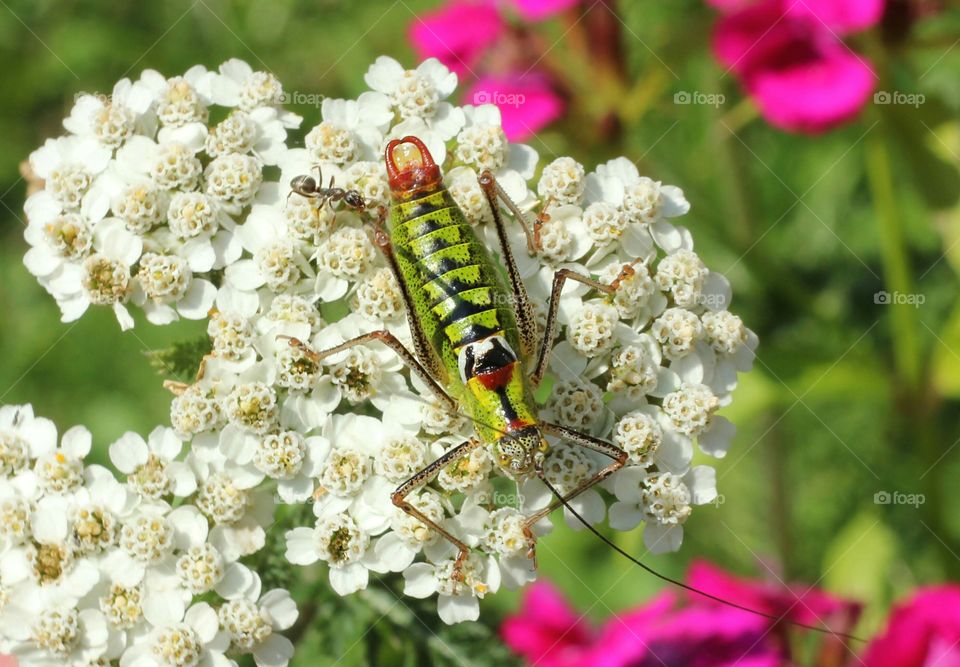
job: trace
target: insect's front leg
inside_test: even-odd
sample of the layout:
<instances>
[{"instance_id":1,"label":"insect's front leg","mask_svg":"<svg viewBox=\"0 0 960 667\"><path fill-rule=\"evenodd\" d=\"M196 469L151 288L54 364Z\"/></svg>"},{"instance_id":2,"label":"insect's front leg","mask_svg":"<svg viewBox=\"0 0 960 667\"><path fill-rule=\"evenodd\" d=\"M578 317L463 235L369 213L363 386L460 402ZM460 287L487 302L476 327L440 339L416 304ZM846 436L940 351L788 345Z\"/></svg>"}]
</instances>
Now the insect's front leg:
<instances>
[{"instance_id":1,"label":"insect's front leg","mask_svg":"<svg viewBox=\"0 0 960 667\"><path fill-rule=\"evenodd\" d=\"M386 330L377 330L350 339L341 344L318 352L311 349L304 343L298 339L287 336L278 336L287 340L291 346L298 348L313 361L317 363L328 357L347 350L355 346L377 341L382 342L396 352L400 358L431 390L449 410L454 411L458 409L457 403L436 381L430 373L406 347L390 332Z\"/></svg>"},{"instance_id":2,"label":"insect's front leg","mask_svg":"<svg viewBox=\"0 0 960 667\"><path fill-rule=\"evenodd\" d=\"M536 318L509 243L505 224L500 212L499 205L501 201L513 213L523 230L527 240L528 252L534 254L536 250L536 241L522 213L499 184L490 170L485 170L480 176L478 181L491 209L499 246L507 271L511 287L518 327L520 332L522 352L525 359L534 353L537 343L537 335Z\"/></svg>"},{"instance_id":3,"label":"insect's front leg","mask_svg":"<svg viewBox=\"0 0 960 667\"><path fill-rule=\"evenodd\" d=\"M470 547L451 533L431 519L406 499L409 494L431 481L443 468L467 455L483 443L478 438L472 438L444 454L432 463L416 473L393 492L391 496L393 504L406 513L414 517L442 536L458 549L458 553L454 566L453 579L463 582L462 567L469 554Z\"/></svg>"},{"instance_id":4,"label":"insect's front leg","mask_svg":"<svg viewBox=\"0 0 960 667\"><path fill-rule=\"evenodd\" d=\"M545 422L539 425L542 432L563 438L584 447L601 453L611 458L612 462L560 498L556 499L547 506L527 517L522 527L528 546L527 556L536 568L536 537L532 529L538 522L560 506L564 505L577 496L599 483L624 466L628 459L628 453L609 442L559 425ZM537 474L544 480L541 470Z\"/></svg>"}]
</instances>

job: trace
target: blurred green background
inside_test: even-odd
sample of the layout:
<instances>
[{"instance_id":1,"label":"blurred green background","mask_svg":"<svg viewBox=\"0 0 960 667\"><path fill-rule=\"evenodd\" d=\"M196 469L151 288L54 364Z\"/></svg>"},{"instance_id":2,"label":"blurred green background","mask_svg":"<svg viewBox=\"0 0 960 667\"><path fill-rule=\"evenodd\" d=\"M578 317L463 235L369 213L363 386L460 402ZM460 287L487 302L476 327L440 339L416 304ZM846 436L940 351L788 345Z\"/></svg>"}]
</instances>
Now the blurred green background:
<instances>
[{"instance_id":1,"label":"blurred green background","mask_svg":"<svg viewBox=\"0 0 960 667\"><path fill-rule=\"evenodd\" d=\"M960 11L940 11L900 31L873 31L857 41L881 74L877 89L924 93L927 102L918 108L869 105L854 123L819 137L788 135L753 117L736 84L710 56L709 33L716 14L697 0L620 2L625 89L592 93L590 72L563 20L537 25L559 70L569 76L571 115L530 142L545 161L568 153L588 165L622 154L640 160L641 172L684 189L694 208L685 220L707 265L726 274L734 287L734 310L761 336L757 368L743 379L727 414L739 427L732 453L716 467L724 503L694 512L681 553L647 560L668 573L681 576L690 559L705 557L740 574L762 576L765 564L785 578L814 583L862 599L867 607L862 632L874 631L892 600L920 584L957 578L960 573L960 456L960 305L956 300L960 262L960 211L957 207L960 142ZM45 139L59 134L76 92L110 90L117 79L154 67L169 77L199 62L211 68L234 56L275 73L289 90L350 97L364 90L363 72L380 53L414 64L405 33L415 14L438 5L432 0L296 0L161 2L9 0L0 4L0 53L2 57L0 208L0 403L30 402L62 427L83 422L93 430L101 460L107 444L128 429L143 432L167 420L169 398L142 353L203 331L197 322L157 329L140 321L134 331L122 335L109 309L92 309L75 325L60 324L57 307L21 265L24 186L17 165ZM542 542L541 569L595 619L636 603L661 586L587 535L562 528ZM676 91L722 93L727 101L719 106L673 104ZM923 294L921 307L876 304L873 295L882 290ZM921 506L875 504L876 492L924 494ZM486 619L517 604L514 594L489 599ZM615 538L633 553L643 551L640 531ZM320 119L316 106L298 106L307 129ZM362 664L364 645L356 644L341 664Z\"/></svg>"}]
</instances>

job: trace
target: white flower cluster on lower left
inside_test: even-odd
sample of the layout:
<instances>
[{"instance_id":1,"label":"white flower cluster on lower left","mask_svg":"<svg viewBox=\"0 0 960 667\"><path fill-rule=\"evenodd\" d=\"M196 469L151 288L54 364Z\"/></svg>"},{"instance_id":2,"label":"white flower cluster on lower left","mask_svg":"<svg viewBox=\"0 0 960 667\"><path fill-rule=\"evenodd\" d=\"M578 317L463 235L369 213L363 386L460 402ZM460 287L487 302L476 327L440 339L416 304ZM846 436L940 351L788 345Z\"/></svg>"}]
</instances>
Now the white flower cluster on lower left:
<instances>
[{"instance_id":1,"label":"white flower cluster on lower left","mask_svg":"<svg viewBox=\"0 0 960 667\"><path fill-rule=\"evenodd\" d=\"M259 576L238 560L262 547L273 512L273 497L251 493L189 454L180 461L182 442L171 429L159 427L145 440L129 432L109 448L112 461L127 479L118 479L104 467L84 463L91 448L91 433L83 427L74 427L59 436L51 420L35 416L30 405L0 407L0 628L0 653L15 655L23 665L51 666L119 663L131 667L221 667L235 663L225 655L251 654L259 667L284 667L293 653L293 646L282 634L298 617L297 607L286 589L263 590Z\"/></svg>"}]
</instances>

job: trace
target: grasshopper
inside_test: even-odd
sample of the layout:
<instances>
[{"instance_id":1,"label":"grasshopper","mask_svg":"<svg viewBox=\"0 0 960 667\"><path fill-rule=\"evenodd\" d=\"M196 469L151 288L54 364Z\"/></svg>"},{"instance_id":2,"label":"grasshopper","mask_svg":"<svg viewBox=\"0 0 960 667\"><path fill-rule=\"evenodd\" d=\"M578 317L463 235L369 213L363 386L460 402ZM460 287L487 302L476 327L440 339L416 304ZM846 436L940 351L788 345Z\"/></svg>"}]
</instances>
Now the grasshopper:
<instances>
[{"instance_id":1,"label":"grasshopper","mask_svg":"<svg viewBox=\"0 0 960 667\"><path fill-rule=\"evenodd\" d=\"M556 327L559 297L567 280L578 281L606 293L613 293L620 282L633 271L628 265L611 285L563 268L554 276L544 335L538 340L534 313L515 261L500 208L501 202L522 224L530 251L537 243L522 214L488 169L479 175L479 185L489 203L507 280L442 182L441 171L424 143L418 137L409 136L389 142L384 155L393 201L385 228L381 217L373 236L400 285L414 346L413 352L386 329L363 334L329 349L308 353L317 362L355 346L377 341L389 345L450 411L462 411L475 424L476 436L451 449L406 481L391 495L394 504L441 535L458 549L455 565L456 577L469 553L469 546L416 508L406 498L445 468L482 446L487 446L502 473L518 481L534 475L546 482L543 466L550 446L544 436L551 435L604 454L612 462L552 503L527 517L522 528L528 543L528 557L535 563L536 543L533 526L547 515L626 465L628 454L611 443L540 419L533 393L545 375ZM304 177L296 177L290 185L295 192L303 188Z\"/></svg>"},{"instance_id":2,"label":"grasshopper","mask_svg":"<svg viewBox=\"0 0 960 667\"><path fill-rule=\"evenodd\" d=\"M625 466L629 454L610 442L540 419L534 392L544 378L556 329L560 295L568 279L610 295L635 271L629 263L609 285L566 268L557 271L553 279L544 333L538 336L534 312L518 270L500 210L501 203L522 226L530 253L537 249L539 217L530 230L522 213L487 169L477 179L491 211L506 279L443 183L441 172L424 143L418 137L410 136L388 142L384 157L393 201L386 226L383 211L372 235L400 285L415 350L411 351L389 331L377 329L325 350L315 352L296 339L289 340L317 362L358 345L379 341L391 348L451 412L463 413L475 424L476 436L452 448L401 484L390 497L395 505L441 535L458 549L453 577L462 579L462 567L471 547L408 502L408 495L431 481L441 470L485 445L503 474L517 481L536 475L556 497L552 503L526 517L523 526L528 556L536 568L536 538L532 527L563 505L599 539L638 566L662 580L722 604L775 621L848 639L860 639L852 635L783 618L726 600L659 573L614 544L576 512L568 502ZM610 463L563 495L545 477L544 464L550 448L547 434L608 456ZM358 192L315 188L316 182L303 176L294 178L290 188L302 194L340 200L359 211L366 209Z\"/></svg>"}]
</instances>

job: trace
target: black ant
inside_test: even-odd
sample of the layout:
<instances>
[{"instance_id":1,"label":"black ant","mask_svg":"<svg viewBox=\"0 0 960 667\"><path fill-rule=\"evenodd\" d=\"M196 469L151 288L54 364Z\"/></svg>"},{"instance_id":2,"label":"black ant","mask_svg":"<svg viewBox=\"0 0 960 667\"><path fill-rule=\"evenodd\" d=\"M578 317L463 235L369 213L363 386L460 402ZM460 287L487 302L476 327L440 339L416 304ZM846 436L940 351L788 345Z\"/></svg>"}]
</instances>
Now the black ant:
<instances>
[{"instance_id":1,"label":"black ant","mask_svg":"<svg viewBox=\"0 0 960 667\"><path fill-rule=\"evenodd\" d=\"M366 205L361 194L355 189L348 190L334 186L334 180L332 176L327 187L318 186L318 181L322 184L322 173L318 166L318 179L308 175L300 175L293 178L290 183L292 192L306 198L317 198L321 200L321 205L331 202L343 201L348 206L360 212L364 212Z\"/></svg>"}]
</instances>

